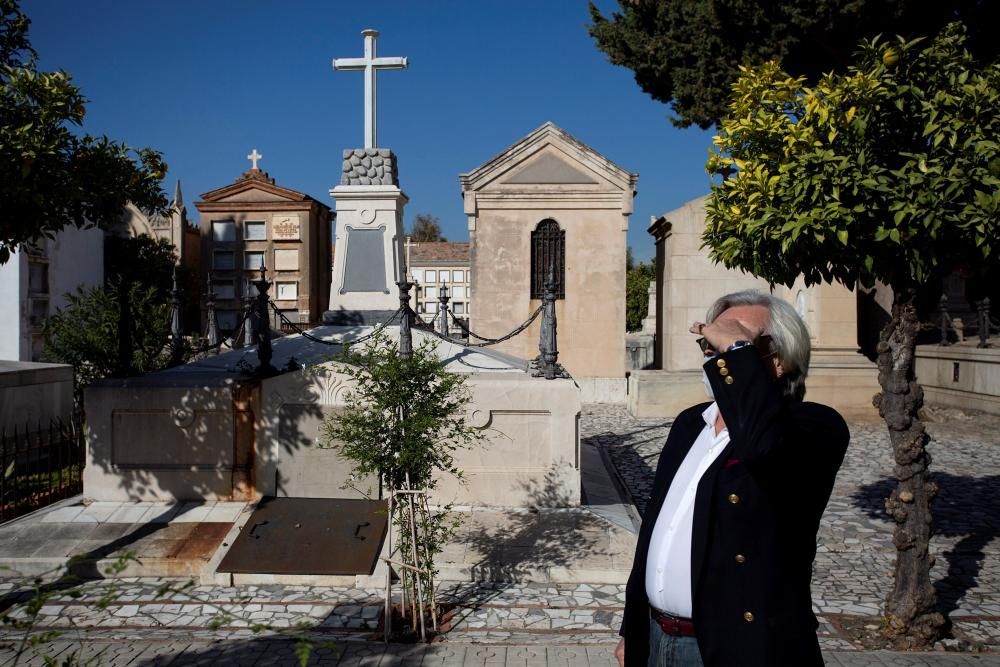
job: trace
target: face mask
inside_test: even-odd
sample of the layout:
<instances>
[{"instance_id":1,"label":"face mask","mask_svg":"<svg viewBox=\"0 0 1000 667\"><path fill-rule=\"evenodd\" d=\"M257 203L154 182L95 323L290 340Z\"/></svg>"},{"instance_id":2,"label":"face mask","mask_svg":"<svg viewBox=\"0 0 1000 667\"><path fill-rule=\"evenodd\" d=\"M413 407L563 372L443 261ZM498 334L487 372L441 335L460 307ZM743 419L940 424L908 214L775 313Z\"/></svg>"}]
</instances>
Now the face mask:
<instances>
[{"instance_id":1,"label":"face mask","mask_svg":"<svg viewBox=\"0 0 1000 667\"><path fill-rule=\"evenodd\" d=\"M707 395L710 399L714 400L714 392L711 384L707 374L703 368L703 382L705 390Z\"/></svg>"}]
</instances>

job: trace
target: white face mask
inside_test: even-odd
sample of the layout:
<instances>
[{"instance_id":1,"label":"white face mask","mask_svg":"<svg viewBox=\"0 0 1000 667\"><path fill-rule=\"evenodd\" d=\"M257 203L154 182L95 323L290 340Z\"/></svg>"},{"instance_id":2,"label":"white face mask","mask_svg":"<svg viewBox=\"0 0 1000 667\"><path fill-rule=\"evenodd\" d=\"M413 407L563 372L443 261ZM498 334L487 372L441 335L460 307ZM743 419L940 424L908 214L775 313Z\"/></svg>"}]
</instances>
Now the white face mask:
<instances>
[{"instance_id":1,"label":"white face mask","mask_svg":"<svg viewBox=\"0 0 1000 667\"><path fill-rule=\"evenodd\" d=\"M714 400L714 392L711 384L707 374L703 368L703 382L706 394L710 399Z\"/></svg>"}]
</instances>

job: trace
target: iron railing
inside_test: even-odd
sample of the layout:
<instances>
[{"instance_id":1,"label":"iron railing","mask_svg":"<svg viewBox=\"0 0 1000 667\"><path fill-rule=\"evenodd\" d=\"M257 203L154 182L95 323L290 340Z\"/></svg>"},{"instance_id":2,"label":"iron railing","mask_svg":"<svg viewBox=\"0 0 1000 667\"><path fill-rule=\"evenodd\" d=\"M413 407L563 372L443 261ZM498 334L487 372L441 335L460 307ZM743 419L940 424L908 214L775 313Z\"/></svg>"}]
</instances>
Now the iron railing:
<instances>
[{"instance_id":1,"label":"iron railing","mask_svg":"<svg viewBox=\"0 0 1000 667\"><path fill-rule=\"evenodd\" d=\"M0 430L0 521L7 521L55 502L82 492L82 474L85 462L85 448L81 416L75 415L67 421L55 419L46 427L39 423Z\"/></svg>"}]
</instances>

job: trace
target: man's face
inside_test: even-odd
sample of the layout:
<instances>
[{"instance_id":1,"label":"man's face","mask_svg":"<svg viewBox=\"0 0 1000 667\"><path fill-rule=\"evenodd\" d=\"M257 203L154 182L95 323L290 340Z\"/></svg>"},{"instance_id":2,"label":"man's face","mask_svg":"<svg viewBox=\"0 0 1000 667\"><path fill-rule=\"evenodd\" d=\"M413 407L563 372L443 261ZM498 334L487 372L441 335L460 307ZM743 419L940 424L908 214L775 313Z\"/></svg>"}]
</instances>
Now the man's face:
<instances>
[{"instance_id":1,"label":"man's face","mask_svg":"<svg viewBox=\"0 0 1000 667\"><path fill-rule=\"evenodd\" d=\"M745 328L754 334L754 340L764 331L769 319L769 312L767 307L759 305L740 305L731 307L719 314L715 321L728 319L737 321ZM780 359L775 355L771 355L767 358L771 363L765 364L775 379L780 378L783 374L783 369Z\"/></svg>"}]
</instances>

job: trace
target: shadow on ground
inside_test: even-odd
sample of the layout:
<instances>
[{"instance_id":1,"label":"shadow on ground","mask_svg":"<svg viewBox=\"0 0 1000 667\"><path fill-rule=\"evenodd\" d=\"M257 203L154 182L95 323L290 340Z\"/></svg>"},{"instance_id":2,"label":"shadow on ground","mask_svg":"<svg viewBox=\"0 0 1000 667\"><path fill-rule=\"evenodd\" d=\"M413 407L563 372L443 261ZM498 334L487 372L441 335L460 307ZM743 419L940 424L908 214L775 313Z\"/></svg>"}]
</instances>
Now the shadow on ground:
<instances>
[{"instance_id":1,"label":"shadow on ground","mask_svg":"<svg viewBox=\"0 0 1000 667\"><path fill-rule=\"evenodd\" d=\"M986 556L986 547L1000 535L1000 475L975 477L932 472L930 477L939 487L938 495L931 507L934 519L933 534L951 538L959 538L953 547L941 553L947 561L947 574L933 583L938 597L938 610L946 616L958 608L958 604L967 592L978 585L977 579ZM862 487L853 494L853 504L871 517L886 520L895 525L884 509L885 500L897 485L896 479L886 477Z\"/></svg>"},{"instance_id":2,"label":"shadow on ground","mask_svg":"<svg viewBox=\"0 0 1000 667\"><path fill-rule=\"evenodd\" d=\"M656 468L664 440L663 434L659 433L652 437L645 435L651 431L658 431L672 424L672 420L666 420L664 423L637 429L625 433L603 432L580 438L583 443L608 452L614 465L615 473L640 516L644 514L647 501L650 496ZM638 450L645 445L657 445L650 451L643 453Z\"/></svg>"}]
</instances>

